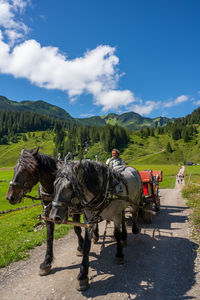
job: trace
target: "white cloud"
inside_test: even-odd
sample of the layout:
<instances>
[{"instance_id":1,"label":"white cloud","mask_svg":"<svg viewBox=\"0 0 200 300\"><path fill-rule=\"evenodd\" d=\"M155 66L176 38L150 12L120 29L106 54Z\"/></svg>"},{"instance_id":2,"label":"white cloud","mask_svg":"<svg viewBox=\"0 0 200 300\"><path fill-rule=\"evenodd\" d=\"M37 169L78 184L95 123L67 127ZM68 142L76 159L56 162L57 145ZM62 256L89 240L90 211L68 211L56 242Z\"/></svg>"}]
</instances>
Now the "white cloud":
<instances>
[{"instance_id":1,"label":"white cloud","mask_svg":"<svg viewBox=\"0 0 200 300\"><path fill-rule=\"evenodd\" d=\"M95 115L93 114L87 113L85 114L80 114L80 117L89 118Z\"/></svg>"},{"instance_id":2,"label":"white cloud","mask_svg":"<svg viewBox=\"0 0 200 300\"><path fill-rule=\"evenodd\" d=\"M200 100L196 100L198 101L193 102L193 105L198 105L196 106L200 105Z\"/></svg>"},{"instance_id":3,"label":"white cloud","mask_svg":"<svg viewBox=\"0 0 200 300\"><path fill-rule=\"evenodd\" d=\"M16 41L17 37L21 37L25 35L28 31L28 27L21 21L16 20L16 13L21 13L30 1L16 0L0 0L0 26L5 32L11 44L12 44Z\"/></svg>"},{"instance_id":4,"label":"white cloud","mask_svg":"<svg viewBox=\"0 0 200 300\"><path fill-rule=\"evenodd\" d=\"M3 34L1 30L0 31L0 40L3 40Z\"/></svg>"},{"instance_id":5,"label":"white cloud","mask_svg":"<svg viewBox=\"0 0 200 300\"><path fill-rule=\"evenodd\" d=\"M104 111L117 108L120 106L125 106L135 101L134 96L129 90L118 90L116 89L119 77L116 68L119 62L118 57L114 54L115 48L108 46L99 46L95 49L87 52L81 57L71 60L67 59L67 57L60 53L58 48L52 47L42 47L36 40L28 40L16 46L12 51L6 43L1 40L0 47L0 69L1 73L11 74L17 78L26 78L38 86L50 89L57 89L65 91L72 99L84 93L91 93L94 97L94 103L103 107Z\"/></svg>"},{"instance_id":6,"label":"white cloud","mask_svg":"<svg viewBox=\"0 0 200 300\"><path fill-rule=\"evenodd\" d=\"M168 108L174 106L174 101L170 101L166 102L162 105L164 105L164 107Z\"/></svg>"},{"instance_id":7,"label":"white cloud","mask_svg":"<svg viewBox=\"0 0 200 300\"><path fill-rule=\"evenodd\" d=\"M131 103L135 101L135 99L133 93L128 90L111 90L101 93L101 92L96 94L96 98L95 103L97 105L102 105L103 107L103 111L106 111L110 109L118 109L121 105L126 106Z\"/></svg>"},{"instance_id":8,"label":"white cloud","mask_svg":"<svg viewBox=\"0 0 200 300\"><path fill-rule=\"evenodd\" d=\"M158 102L152 101L148 100L150 101L144 101L146 102L140 101L140 104L133 104L135 105L131 106L131 110L141 115L149 115L152 111L160 109L161 105L161 103L159 100Z\"/></svg>"},{"instance_id":9,"label":"white cloud","mask_svg":"<svg viewBox=\"0 0 200 300\"><path fill-rule=\"evenodd\" d=\"M10 41L10 46L12 46L16 43L15 42L21 39L23 39L23 34L19 32L18 32L15 30L11 30L7 29L9 30L5 30L5 33Z\"/></svg>"},{"instance_id":10,"label":"white cloud","mask_svg":"<svg viewBox=\"0 0 200 300\"><path fill-rule=\"evenodd\" d=\"M189 97L185 95L182 95L178 97L174 100L174 104L179 104L185 102L187 102L189 99Z\"/></svg>"},{"instance_id":11,"label":"white cloud","mask_svg":"<svg viewBox=\"0 0 200 300\"><path fill-rule=\"evenodd\" d=\"M170 99L169 101L164 103L164 105L163 103L164 107L168 108L171 107L181 104L190 100L189 96L185 95L180 95L182 96L179 96L175 99L174 100Z\"/></svg>"},{"instance_id":12,"label":"white cloud","mask_svg":"<svg viewBox=\"0 0 200 300\"><path fill-rule=\"evenodd\" d=\"M12 0L11 3L12 1L14 10L17 10L19 7L20 12L23 12L25 8L30 2L29 0Z\"/></svg>"}]
</instances>

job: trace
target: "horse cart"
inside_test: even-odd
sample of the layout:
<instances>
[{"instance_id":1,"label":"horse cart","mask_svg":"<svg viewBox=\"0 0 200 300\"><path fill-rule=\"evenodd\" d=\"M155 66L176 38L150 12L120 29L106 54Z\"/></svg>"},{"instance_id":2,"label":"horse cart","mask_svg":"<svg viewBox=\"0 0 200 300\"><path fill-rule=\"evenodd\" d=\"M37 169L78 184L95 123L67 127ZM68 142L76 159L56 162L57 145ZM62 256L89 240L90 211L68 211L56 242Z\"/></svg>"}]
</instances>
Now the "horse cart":
<instances>
[{"instance_id":1,"label":"horse cart","mask_svg":"<svg viewBox=\"0 0 200 300\"><path fill-rule=\"evenodd\" d=\"M162 171L150 170L147 170L143 171L139 171L142 182L143 202L144 209L144 213L143 218L146 223L152 223L153 210L158 211L160 210L160 201L159 188L159 184L162 180Z\"/></svg>"}]
</instances>

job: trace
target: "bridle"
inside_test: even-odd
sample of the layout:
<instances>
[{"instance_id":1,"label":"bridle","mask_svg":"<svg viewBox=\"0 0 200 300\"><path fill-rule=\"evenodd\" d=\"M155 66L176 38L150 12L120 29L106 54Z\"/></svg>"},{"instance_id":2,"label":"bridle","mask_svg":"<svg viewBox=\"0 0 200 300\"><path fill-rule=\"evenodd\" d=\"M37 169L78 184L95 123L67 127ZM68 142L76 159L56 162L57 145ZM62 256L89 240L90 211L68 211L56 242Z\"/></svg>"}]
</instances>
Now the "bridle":
<instances>
[{"instance_id":1,"label":"bridle","mask_svg":"<svg viewBox=\"0 0 200 300\"><path fill-rule=\"evenodd\" d=\"M28 187L28 184L25 182L24 184L14 181L10 181L9 185L11 189L17 188L17 187L22 190L19 192L19 196L22 198L29 198L33 200L40 200L43 198L39 197L37 198L26 194L29 193L31 191L32 187ZM31 174L33 178L37 178L32 174Z\"/></svg>"}]
</instances>

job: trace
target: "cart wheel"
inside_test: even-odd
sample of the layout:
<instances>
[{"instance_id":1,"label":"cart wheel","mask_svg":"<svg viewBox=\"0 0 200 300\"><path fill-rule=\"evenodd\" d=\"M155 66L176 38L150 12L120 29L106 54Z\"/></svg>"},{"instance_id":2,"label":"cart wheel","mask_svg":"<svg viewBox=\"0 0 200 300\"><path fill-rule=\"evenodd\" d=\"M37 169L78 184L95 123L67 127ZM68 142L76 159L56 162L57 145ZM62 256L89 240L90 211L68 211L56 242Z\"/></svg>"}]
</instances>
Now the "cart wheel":
<instances>
[{"instance_id":1,"label":"cart wheel","mask_svg":"<svg viewBox=\"0 0 200 300\"><path fill-rule=\"evenodd\" d=\"M143 218L145 223L151 224L152 222L152 215L153 215L151 211L152 211L152 203L149 203L145 205L144 210L145 210L144 212L144 216ZM148 212L146 211L147 209L148 211Z\"/></svg>"}]
</instances>

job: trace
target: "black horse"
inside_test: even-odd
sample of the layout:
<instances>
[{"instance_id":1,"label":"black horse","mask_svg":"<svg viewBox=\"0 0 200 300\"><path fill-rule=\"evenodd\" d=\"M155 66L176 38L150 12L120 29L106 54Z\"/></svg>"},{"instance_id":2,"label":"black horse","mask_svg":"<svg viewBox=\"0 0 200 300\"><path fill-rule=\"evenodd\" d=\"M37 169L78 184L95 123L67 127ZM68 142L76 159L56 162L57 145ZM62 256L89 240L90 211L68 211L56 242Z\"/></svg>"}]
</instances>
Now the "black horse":
<instances>
[{"instance_id":1,"label":"black horse","mask_svg":"<svg viewBox=\"0 0 200 300\"><path fill-rule=\"evenodd\" d=\"M48 217L52 204L54 193L54 186L53 184L58 170L64 163L50 156L41 153L36 149L26 150L22 150L20 157L17 164L14 169L14 175L7 193L6 197L12 205L20 202L25 195L30 192L35 185L40 182L39 194L42 200L43 210L43 215ZM40 275L47 275L51 270L51 266L53 259L53 247L54 225L52 222L46 221L47 233L47 244L46 253L44 261L40 265ZM81 235L81 228L76 226L75 225L74 230L78 238L77 256L82 256L83 250L83 238ZM73 221L80 222L80 213L78 210L76 214L72 215ZM95 230L96 236L93 237L98 241L98 234Z\"/></svg>"},{"instance_id":2,"label":"black horse","mask_svg":"<svg viewBox=\"0 0 200 300\"><path fill-rule=\"evenodd\" d=\"M55 196L49 217L58 224L61 224L65 219L70 209L82 209L84 213L84 221L87 223L95 223L103 220L114 221L114 234L117 244L117 250L115 258L115 262L119 264L124 263L123 250L121 242L121 226L123 227L124 209L131 204L133 212L133 218L132 233L138 233L137 220L141 199L141 179L138 171L130 167L123 167L121 174L101 163L92 161L83 160L76 163L69 163L61 168L58 172L54 185L55 187ZM91 231L87 228L85 228L85 237L83 247L83 257L77 283L77 289L81 291L87 289L89 285L88 281L89 253L91 245ZM115 187L117 181L118 185L117 193Z\"/></svg>"}]
</instances>

